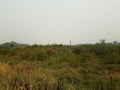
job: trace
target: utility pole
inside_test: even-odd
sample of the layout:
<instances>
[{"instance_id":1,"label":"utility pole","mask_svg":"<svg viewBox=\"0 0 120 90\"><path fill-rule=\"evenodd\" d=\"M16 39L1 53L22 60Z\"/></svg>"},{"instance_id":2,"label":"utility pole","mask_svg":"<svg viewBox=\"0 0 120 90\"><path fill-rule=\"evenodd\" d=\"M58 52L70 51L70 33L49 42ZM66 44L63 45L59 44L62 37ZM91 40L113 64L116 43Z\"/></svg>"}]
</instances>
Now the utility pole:
<instances>
[{"instance_id":1,"label":"utility pole","mask_svg":"<svg viewBox=\"0 0 120 90\"><path fill-rule=\"evenodd\" d=\"M70 41L70 47L71 45L71 39Z\"/></svg>"}]
</instances>

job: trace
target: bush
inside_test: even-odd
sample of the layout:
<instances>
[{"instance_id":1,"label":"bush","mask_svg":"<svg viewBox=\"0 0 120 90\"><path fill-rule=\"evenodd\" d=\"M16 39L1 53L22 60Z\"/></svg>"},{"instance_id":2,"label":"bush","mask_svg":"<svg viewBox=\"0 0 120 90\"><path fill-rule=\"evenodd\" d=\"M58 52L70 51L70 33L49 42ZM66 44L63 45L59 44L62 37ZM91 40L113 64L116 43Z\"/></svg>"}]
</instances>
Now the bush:
<instances>
[{"instance_id":1,"label":"bush","mask_svg":"<svg viewBox=\"0 0 120 90\"><path fill-rule=\"evenodd\" d=\"M36 60L41 61L45 61L43 60L47 59L47 53L44 51L39 51L35 52L34 56Z\"/></svg>"}]
</instances>

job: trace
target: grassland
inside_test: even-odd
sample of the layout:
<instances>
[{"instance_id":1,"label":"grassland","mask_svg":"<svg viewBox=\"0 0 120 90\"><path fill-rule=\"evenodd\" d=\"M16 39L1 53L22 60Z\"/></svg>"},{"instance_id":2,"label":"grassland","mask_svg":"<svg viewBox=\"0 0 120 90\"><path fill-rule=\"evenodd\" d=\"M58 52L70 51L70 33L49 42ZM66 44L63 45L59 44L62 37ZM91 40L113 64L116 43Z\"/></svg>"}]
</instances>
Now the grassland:
<instances>
[{"instance_id":1,"label":"grassland","mask_svg":"<svg viewBox=\"0 0 120 90\"><path fill-rule=\"evenodd\" d=\"M8 47L0 46L0 90L120 90L120 46L114 45L92 45L72 46L64 46L60 45L46 46L39 46L35 45L33 46L29 46L24 48L16 47Z\"/></svg>"}]
</instances>

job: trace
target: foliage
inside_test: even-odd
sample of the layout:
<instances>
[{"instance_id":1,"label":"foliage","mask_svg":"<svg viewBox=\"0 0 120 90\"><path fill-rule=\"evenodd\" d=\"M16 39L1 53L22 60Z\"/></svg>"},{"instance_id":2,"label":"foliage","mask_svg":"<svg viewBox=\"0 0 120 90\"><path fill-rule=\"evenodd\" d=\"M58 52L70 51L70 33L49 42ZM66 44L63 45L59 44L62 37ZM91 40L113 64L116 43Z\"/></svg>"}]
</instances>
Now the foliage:
<instances>
[{"instance_id":1,"label":"foliage","mask_svg":"<svg viewBox=\"0 0 120 90\"><path fill-rule=\"evenodd\" d=\"M43 46L33 45L35 46L30 46L22 48L18 47L8 47L0 46L0 90L120 90L120 46L110 45L92 45L72 46L57 45L49 46Z\"/></svg>"}]
</instances>

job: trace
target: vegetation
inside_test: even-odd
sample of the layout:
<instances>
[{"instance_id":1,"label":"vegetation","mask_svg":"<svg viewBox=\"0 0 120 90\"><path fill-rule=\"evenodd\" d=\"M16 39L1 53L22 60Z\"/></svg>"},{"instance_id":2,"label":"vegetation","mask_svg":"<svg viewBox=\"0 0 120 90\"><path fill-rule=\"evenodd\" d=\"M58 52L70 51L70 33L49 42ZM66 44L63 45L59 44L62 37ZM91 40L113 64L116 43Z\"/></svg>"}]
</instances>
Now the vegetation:
<instances>
[{"instance_id":1,"label":"vegetation","mask_svg":"<svg viewBox=\"0 0 120 90\"><path fill-rule=\"evenodd\" d=\"M10 47L0 46L0 90L120 90L120 46L114 45L92 45L72 46L55 45L49 46L39 46L35 45L33 46L28 46L24 48L16 47Z\"/></svg>"}]
</instances>

